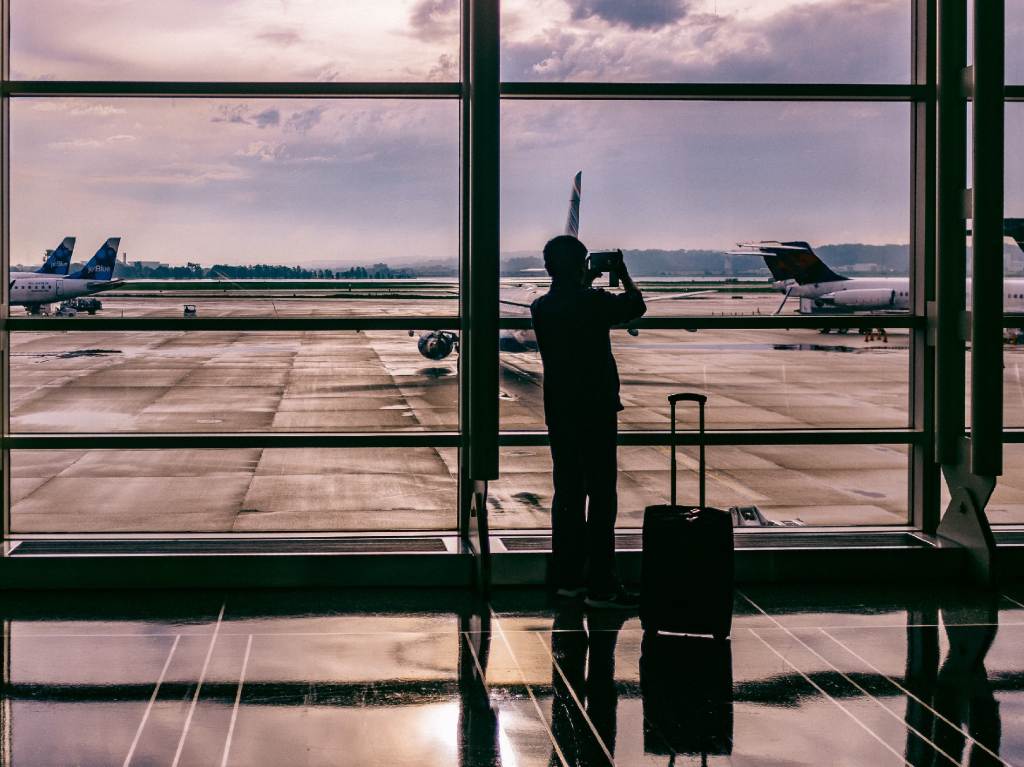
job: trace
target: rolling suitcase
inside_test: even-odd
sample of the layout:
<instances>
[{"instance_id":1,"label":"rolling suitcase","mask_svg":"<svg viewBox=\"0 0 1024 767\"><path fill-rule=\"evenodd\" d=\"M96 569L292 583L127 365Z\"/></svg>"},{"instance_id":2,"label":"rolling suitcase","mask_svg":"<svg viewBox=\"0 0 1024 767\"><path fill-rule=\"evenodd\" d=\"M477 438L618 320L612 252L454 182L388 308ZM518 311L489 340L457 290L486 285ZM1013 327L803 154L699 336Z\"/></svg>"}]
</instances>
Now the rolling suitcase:
<instances>
[{"instance_id":1,"label":"rolling suitcase","mask_svg":"<svg viewBox=\"0 0 1024 767\"><path fill-rule=\"evenodd\" d=\"M707 397L701 394L682 393L670 395L672 448L670 504L646 507L644 516L642 550L642 584L640 618L644 630L710 635L722 641L730 634L732 618L734 569L733 556L733 523L731 512L706 506L704 409ZM699 506L677 505L676 406L679 401L696 402L699 406Z\"/></svg>"}]
</instances>

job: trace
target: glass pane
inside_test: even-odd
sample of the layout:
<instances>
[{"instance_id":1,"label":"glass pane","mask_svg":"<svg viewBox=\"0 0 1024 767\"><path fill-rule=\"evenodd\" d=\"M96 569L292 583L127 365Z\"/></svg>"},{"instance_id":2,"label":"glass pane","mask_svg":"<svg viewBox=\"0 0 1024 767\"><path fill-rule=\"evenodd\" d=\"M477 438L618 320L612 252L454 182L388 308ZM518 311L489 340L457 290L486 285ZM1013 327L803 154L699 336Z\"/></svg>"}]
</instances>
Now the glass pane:
<instances>
[{"instance_id":1,"label":"glass pane","mask_svg":"<svg viewBox=\"0 0 1024 767\"><path fill-rule=\"evenodd\" d=\"M993 524L1024 524L1024 444L1005 444L1003 452L1004 468L1003 474L998 480L996 488L987 508L988 519Z\"/></svg>"},{"instance_id":2,"label":"glass pane","mask_svg":"<svg viewBox=\"0 0 1024 767\"><path fill-rule=\"evenodd\" d=\"M11 271L35 272L51 248L59 252L62 238L75 237L72 265L55 271L70 274L58 283L53 275L28 275L11 289L15 312L101 291L102 313L129 316L182 316L183 304L196 304L199 316L324 314L457 313L459 205L458 103L454 101L123 99L31 99L15 99L11 105ZM87 285L74 274L97 253ZM125 282L106 285L112 253L116 255L113 277ZM54 192L59 189L60 208L54 208Z\"/></svg>"},{"instance_id":3,"label":"glass pane","mask_svg":"<svg viewBox=\"0 0 1024 767\"><path fill-rule=\"evenodd\" d=\"M502 79L508 81L789 82L907 83L910 79L911 3L906 0L876 0L870 3L845 3L832 0L696 0L685 2L618 2L614 0L506 0L502 4Z\"/></svg>"},{"instance_id":4,"label":"glass pane","mask_svg":"<svg viewBox=\"0 0 1024 767\"><path fill-rule=\"evenodd\" d=\"M344 4L327 0L291 0L287 2L180 0L170 3L157 0L135 0L129 3L86 0L13 0L11 7L11 69L13 79L147 80L358 81L459 80L459 3L424 0L347 0Z\"/></svg>"},{"instance_id":5,"label":"glass pane","mask_svg":"<svg viewBox=\"0 0 1024 767\"><path fill-rule=\"evenodd\" d=\"M574 173L583 169L579 221L580 239L594 250L623 248L631 273L671 294L718 290L665 301L659 312L680 314L771 313L779 306L783 281L797 277L790 259L774 258L776 285L767 260L752 248L733 256L737 244L769 240L809 243L806 259L859 281L843 286L906 291L909 257L910 110L906 104L647 102L642 103L521 101L502 104L502 268L507 277L526 286L544 276L540 253L547 239L563 232ZM794 292L784 311L801 309L797 294L820 298L829 294L806 285ZM512 302L529 304L528 289L502 296ZM810 303L802 311L835 311L840 305ZM719 302L728 288L751 300ZM900 276L899 284L863 282ZM510 315L523 310L511 303L503 307Z\"/></svg>"},{"instance_id":6,"label":"glass pane","mask_svg":"<svg viewBox=\"0 0 1024 767\"><path fill-rule=\"evenodd\" d=\"M1007 33L1006 38L1006 83L1011 84L1024 84L1024 4L1011 0L1005 4Z\"/></svg>"},{"instance_id":7,"label":"glass pane","mask_svg":"<svg viewBox=\"0 0 1024 767\"><path fill-rule=\"evenodd\" d=\"M707 497L709 505L720 507L756 505L769 520L827 526L907 524L908 451L904 446L877 445L855 446L817 446L714 446L707 449ZM491 484L489 521L492 530L549 528L552 486L549 448L504 448L501 452L501 479ZM669 490L669 449L665 447L619 447L618 527L641 528L644 507L667 502ZM697 503L697 448L679 448L679 502Z\"/></svg>"},{"instance_id":8,"label":"glass pane","mask_svg":"<svg viewBox=\"0 0 1024 767\"><path fill-rule=\"evenodd\" d=\"M450 529L456 524L457 449L412 448L355 448L351 449L123 450L18 450L11 453L11 529L15 533L211 532L331 532Z\"/></svg>"},{"instance_id":9,"label":"glass pane","mask_svg":"<svg viewBox=\"0 0 1024 767\"><path fill-rule=\"evenodd\" d=\"M405 331L294 332L75 332L63 333L12 333L10 358L11 428L13 432L185 432L322 431L335 432L453 430L458 428L457 354L438 361L424 358L418 338Z\"/></svg>"},{"instance_id":10,"label":"glass pane","mask_svg":"<svg viewBox=\"0 0 1024 767\"><path fill-rule=\"evenodd\" d=\"M844 335L808 330L769 330L685 331L644 329L634 338L621 331L612 331L613 346L621 381L620 397L625 408L619 417L620 429L668 429L668 395L682 390L708 393L707 424L711 429L903 428L908 425L909 333L905 330L887 332L888 342L854 332ZM501 424L504 429L544 429L541 358L537 350L526 349L501 353ZM692 414L680 411L685 429L693 424Z\"/></svg>"}]
</instances>

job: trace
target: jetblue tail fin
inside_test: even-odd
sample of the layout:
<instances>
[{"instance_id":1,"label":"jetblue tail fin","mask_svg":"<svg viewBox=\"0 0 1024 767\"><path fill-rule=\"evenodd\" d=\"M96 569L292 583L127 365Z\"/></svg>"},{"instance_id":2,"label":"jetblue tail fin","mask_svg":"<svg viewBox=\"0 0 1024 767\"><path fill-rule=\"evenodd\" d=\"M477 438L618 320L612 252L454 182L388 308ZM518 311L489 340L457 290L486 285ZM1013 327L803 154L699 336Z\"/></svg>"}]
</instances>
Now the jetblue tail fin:
<instances>
[{"instance_id":1,"label":"jetblue tail fin","mask_svg":"<svg viewBox=\"0 0 1024 767\"><path fill-rule=\"evenodd\" d=\"M579 171L574 178L565 230L565 234L578 238L579 226L579 214L581 191L581 185L582 171Z\"/></svg>"},{"instance_id":2,"label":"jetblue tail fin","mask_svg":"<svg viewBox=\"0 0 1024 767\"><path fill-rule=\"evenodd\" d=\"M753 247L758 249L756 253L762 256L774 279L779 281L794 280L800 285L848 280L848 278L834 272L816 255L810 245L805 241L777 242L746 243L741 247Z\"/></svg>"},{"instance_id":3,"label":"jetblue tail fin","mask_svg":"<svg viewBox=\"0 0 1024 767\"><path fill-rule=\"evenodd\" d=\"M49 274L62 276L68 273L76 241L76 237L65 237L56 249L47 252L47 259L41 268L36 271L40 274Z\"/></svg>"},{"instance_id":4,"label":"jetblue tail fin","mask_svg":"<svg viewBox=\"0 0 1024 767\"><path fill-rule=\"evenodd\" d=\"M1024 251L1024 218L1006 218L1004 221L1004 235L1014 239L1020 248Z\"/></svg>"},{"instance_id":5,"label":"jetblue tail fin","mask_svg":"<svg viewBox=\"0 0 1024 767\"><path fill-rule=\"evenodd\" d=\"M118 249L121 237L112 237L107 240L83 268L70 276L71 279L83 279L107 281L112 279Z\"/></svg>"}]
</instances>

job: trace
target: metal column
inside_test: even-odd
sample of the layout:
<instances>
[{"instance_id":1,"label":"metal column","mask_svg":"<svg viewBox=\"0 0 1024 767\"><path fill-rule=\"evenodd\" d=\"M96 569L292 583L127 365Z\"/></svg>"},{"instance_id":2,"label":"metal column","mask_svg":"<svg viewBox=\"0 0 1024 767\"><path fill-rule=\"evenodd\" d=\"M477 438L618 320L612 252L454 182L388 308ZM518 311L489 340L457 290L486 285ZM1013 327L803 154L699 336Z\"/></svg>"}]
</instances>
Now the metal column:
<instances>
[{"instance_id":1,"label":"metal column","mask_svg":"<svg viewBox=\"0 0 1024 767\"><path fill-rule=\"evenodd\" d=\"M973 269L971 341L972 345L971 452L971 470L975 475L998 476L1002 474L1003 363L1002 359L1003 273L1004 123L1005 36L1004 19L1004 0L974 0L974 16L973 203Z\"/></svg>"},{"instance_id":2,"label":"metal column","mask_svg":"<svg viewBox=\"0 0 1024 767\"><path fill-rule=\"evenodd\" d=\"M9 405L10 401L9 384L9 361L10 339L7 324L9 306L10 240L10 176L9 169L10 147L10 101L6 87L10 74L10 0L0 0L0 78L3 87L0 96L0 270L4 276L0 290L0 431L5 438L9 432ZM4 447L0 452L0 510L2 514L2 532L3 538L0 542L0 556L5 555L10 531L10 452Z\"/></svg>"},{"instance_id":3,"label":"metal column","mask_svg":"<svg viewBox=\"0 0 1024 767\"><path fill-rule=\"evenodd\" d=\"M911 204L910 261L912 294L911 311L916 316L926 316L927 323L910 331L911 346L910 407L910 425L924 435L921 442L911 446L909 496L912 524L926 533L934 533L939 521L941 480L938 462L935 458L935 415L932 394L935 389L934 325L936 320L935 281L936 110L936 0L915 0L913 4L913 84L927 87L928 98L911 103Z\"/></svg>"},{"instance_id":4,"label":"metal column","mask_svg":"<svg viewBox=\"0 0 1024 767\"><path fill-rule=\"evenodd\" d=\"M966 547L973 579L988 584L996 578L996 548L985 510L1002 470L1002 362L1004 95L1004 59L1005 37L1003 0L978 0L974 3L975 67L955 73L964 60L966 17L963 0L941 0L939 20L939 242L939 455L952 498L937 531L939 535ZM966 145L959 141L967 93L973 96L973 189L962 193L962 212L953 218L954 183L965 177ZM962 311L965 285L962 252L966 218L972 218L973 256L971 312ZM954 395L965 378L963 343L971 338L971 439L963 437L963 388L954 400ZM942 142L944 129L960 146ZM952 335L955 320L959 335Z\"/></svg>"},{"instance_id":5,"label":"metal column","mask_svg":"<svg viewBox=\"0 0 1024 767\"><path fill-rule=\"evenodd\" d=\"M966 0L939 0L937 25L938 53L936 88L937 92L936 282L936 304L932 312L936 346L936 460L941 464L951 464L957 461L964 433L965 380L964 376L965 354L964 348L966 268L965 229L966 151L966 103L963 82L966 59Z\"/></svg>"},{"instance_id":6,"label":"metal column","mask_svg":"<svg viewBox=\"0 0 1024 767\"><path fill-rule=\"evenodd\" d=\"M463 317L461 375L462 386L465 483L462 529L477 561L478 585L485 591L489 583L489 551L487 517L487 482L498 477L498 345L500 213L499 178L500 138L499 0L465 0L463 7L465 21L464 110L463 183L466 189L463 233L468 238L464 246L462 293Z\"/></svg>"}]
</instances>

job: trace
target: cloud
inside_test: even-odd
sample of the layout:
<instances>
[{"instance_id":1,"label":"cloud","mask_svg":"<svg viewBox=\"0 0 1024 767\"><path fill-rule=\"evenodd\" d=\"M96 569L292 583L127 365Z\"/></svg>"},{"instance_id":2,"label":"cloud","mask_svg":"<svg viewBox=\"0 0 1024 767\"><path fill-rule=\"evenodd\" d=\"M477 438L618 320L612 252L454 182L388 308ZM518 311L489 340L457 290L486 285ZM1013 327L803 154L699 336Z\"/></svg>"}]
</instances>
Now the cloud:
<instances>
[{"instance_id":1,"label":"cloud","mask_svg":"<svg viewBox=\"0 0 1024 767\"><path fill-rule=\"evenodd\" d=\"M117 134L109 137L105 140L109 143L123 143L136 141L137 137L133 135L127 134Z\"/></svg>"},{"instance_id":2,"label":"cloud","mask_svg":"<svg viewBox=\"0 0 1024 767\"><path fill-rule=\"evenodd\" d=\"M683 0L569 0L571 18L578 21L596 17L614 25L623 25L635 30L644 29L657 29L674 23L684 18L688 12L688 3Z\"/></svg>"},{"instance_id":3,"label":"cloud","mask_svg":"<svg viewBox=\"0 0 1024 767\"><path fill-rule=\"evenodd\" d=\"M61 102L43 101L33 104L32 110L38 112L64 112L73 116L93 116L106 117L126 114L126 109L110 104L92 104L67 101Z\"/></svg>"},{"instance_id":4,"label":"cloud","mask_svg":"<svg viewBox=\"0 0 1024 767\"><path fill-rule=\"evenodd\" d=\"M247 158L257 159L263 162L272 162L281 158L286 151L286 146L282 144L259 141L250 143L243 149L236 152L236 156Z\"/></svg>"},{"instance_id":5,"label":"cloud","mask_svg":"<svg viewBox=\"0 0 1024 767\"><path fill-rule=\"evenodd\" d=\"M428 74L427 79L431 81L444 82L449 82L459 80L460 76L458 68L458 57L450 54L441 54L438 58L437 62Z\"/></svg>"},{"instance_id":6,"label":"cloud","mask_svg":"<svg viewBox=\"0 0 1024 767\"><path fill-rule=\"evenodd\" d=\"M77 138L63 141L50 142L47 146L51 149L60 151L97 148L102 146L104 142L94 139Z\"/></svg>"},{"instance_id":7,"label":"cloud","mask_svg":"<svg viewBox=\"0 0 1024 767\"><path fill-rule=\"evenodd\" d=\"M530 80L712 82L905 82L909 80L910 8L903 0L827 0L790 5L768 15L691 13L658 28L635 27L644 17L633 10L633 24L624 20L618 25L585 23L576 27L548 25L508 35L503 48L503 77L508 80ZM586 21L604 12L606 0L572 0L572 13ZM626 13L633 5L616 3L614 13Z\"/></svg>"},{"instance_id":8,"label":"cloud","mask_svg":"<svg viewBox=\"0 0 1024 767\"><path fill-rule=\"evenodd\" d=\"M99 116L104 117L125 114L126 110L123 108L108 104L90 104L88 105L77 105L69 110L69 114L76 116Z\"/></svg>"},{"instance_id":9,"label":"cloud","mask_svg":"<svg viewBox=\"0 0 1024 767\"><path fill-rule=\"evenodd\" d=\"M211 122L218 123L245 124L249 124L247 117L249 109L248 104L223 104L217 106L215 116L211 118Z\"/></svg>"},{"instance_id":10,"label":"cloud","mask_svg":"<svg viewBox=\"0 0 1024 767\"><path fill-rule=\"evenodd\" d=\"M437 41L449 38L457 39L459 32L459 23L460 17L458 0L419 0L413 5L409 21L414 36L422 40Z\"/></svg>"},{"instance_id":11,"label":"cloud","mask_svg":"<svg viewBox=\"0 0 1024 767\"><path fill-rule=\"evenodd\" d=\"M280 114L279 110L275 108L270 108L251 116L252 123L261 128L280 125Z\"/></svg>"},{"instance_id":12,"label":"cloud","mask_svg":"<svg viewBox=\"0 0 1024 767\"><path fill-rule=\"evenodd\" d=\"M291 114L286 122L285 129L301 133L305 133L313 129L321 120L326 108L325 106L315 106L308 109L297 111Z\"/></svg>"},{"instance_id":13,"label":"cloud","mask_svg":"<svg viewBox=\"0 0 1024 767\"><path fill-rule=\"evenodd\" d=\"M294 29L279 28L281 29L269 29L257 34L255 38L282 47L288 47L294 45L303 41L303 35Z\"/></svg>"}]
</instances>

